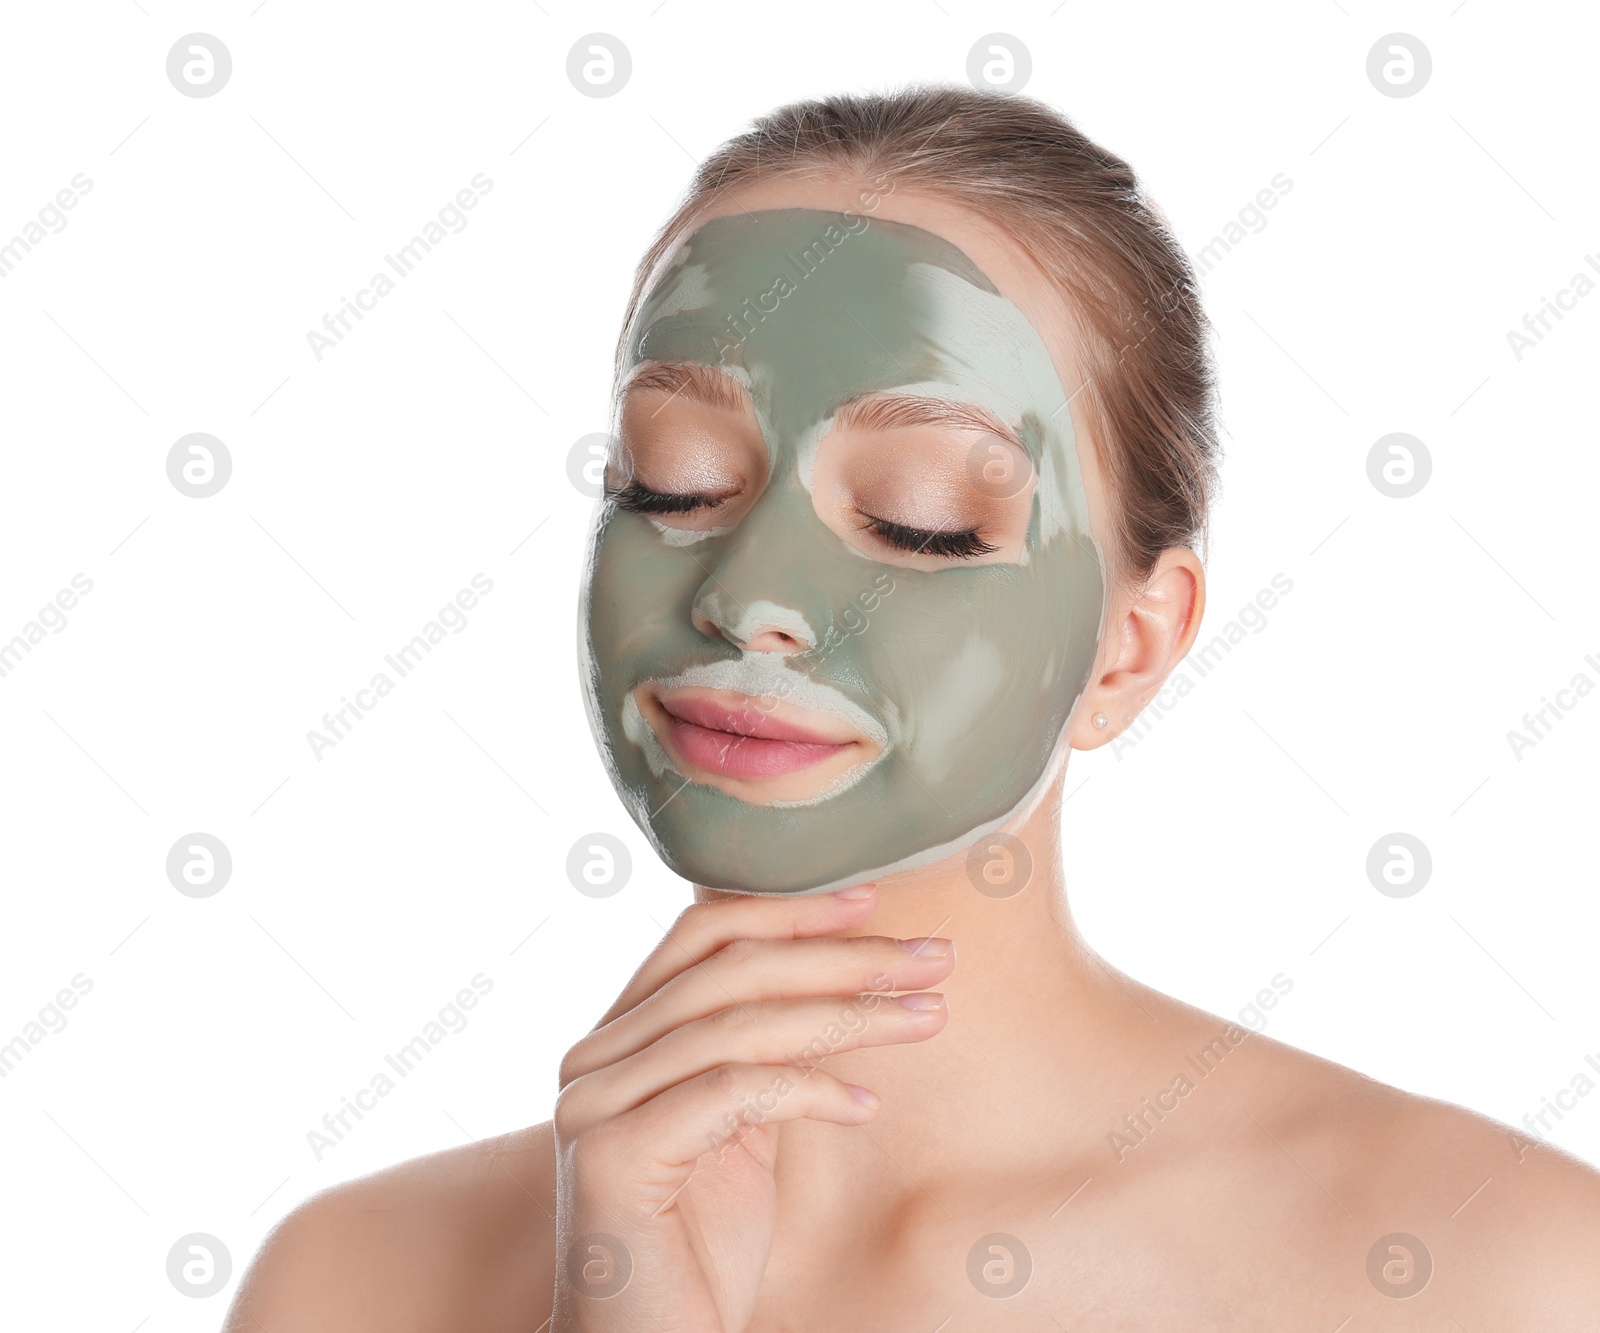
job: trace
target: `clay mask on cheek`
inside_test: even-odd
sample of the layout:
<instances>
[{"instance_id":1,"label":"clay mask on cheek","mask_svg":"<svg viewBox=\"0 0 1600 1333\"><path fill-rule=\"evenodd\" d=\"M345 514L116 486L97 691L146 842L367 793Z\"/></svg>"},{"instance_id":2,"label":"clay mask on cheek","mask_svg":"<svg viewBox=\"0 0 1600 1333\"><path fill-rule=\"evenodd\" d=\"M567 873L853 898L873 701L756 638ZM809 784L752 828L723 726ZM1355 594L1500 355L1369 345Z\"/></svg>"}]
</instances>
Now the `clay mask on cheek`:
<instances>
[{"instance_id":1,"label":"clay mask on cheek","mask_svg":"<svg viewBox=\"0 0 1600 1333\"><path fill-rule=\"evenodd\" d=\"M591 536L580 622L580 657L591 724L614 784L643 831L672 870L706 887L756 893L811 893L950 856L1001 824L1036 795L1094 660L1106 590L1102 559L1092 536L1067 397L1042 338L1018 308L953 244L920 228L848 213L788 209L713 218L689 236L647 295L627 336L624 376L641 362L698 363L728 375L747 390L766 455L765 483L733 523L686 532L603 499ZM1014 427L1034 471L1026 535L1013 561L975 564L954 557L915 567L843 537L822 518L812 484L837 411L857 398L889 392L975 404ZM830 740L854 736L859 759L801 798L756 799L760 775L736 796L704 777L706 728L671 720L650 700L697 688L778 700L822 722ZM777 768L805 767L810 751L725 736L751 753L778 751ZM692 722L716 727L717 715L689 708Z\"/></svg>"}]
</instances>

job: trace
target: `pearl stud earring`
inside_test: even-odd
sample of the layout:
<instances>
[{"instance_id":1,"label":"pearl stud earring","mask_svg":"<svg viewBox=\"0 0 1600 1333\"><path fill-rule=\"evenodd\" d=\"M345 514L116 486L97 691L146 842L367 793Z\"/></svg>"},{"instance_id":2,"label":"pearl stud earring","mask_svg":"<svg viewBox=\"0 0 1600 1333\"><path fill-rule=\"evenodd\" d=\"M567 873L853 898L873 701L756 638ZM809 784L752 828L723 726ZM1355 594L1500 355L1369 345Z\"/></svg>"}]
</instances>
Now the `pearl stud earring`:
<instances>
[{"instance_id":1,"label":"pearl stud earring","mask_svg":"<svg viewBox=\"0 0 1600 1333\"><path fill-rule=\"evenodd\" d=\"M1092 717L1093 725L1097 728L1103 729L1109 725L1109 719L1105 714L1101 713L1097 713Z\"/></svg>"}]
</instances>

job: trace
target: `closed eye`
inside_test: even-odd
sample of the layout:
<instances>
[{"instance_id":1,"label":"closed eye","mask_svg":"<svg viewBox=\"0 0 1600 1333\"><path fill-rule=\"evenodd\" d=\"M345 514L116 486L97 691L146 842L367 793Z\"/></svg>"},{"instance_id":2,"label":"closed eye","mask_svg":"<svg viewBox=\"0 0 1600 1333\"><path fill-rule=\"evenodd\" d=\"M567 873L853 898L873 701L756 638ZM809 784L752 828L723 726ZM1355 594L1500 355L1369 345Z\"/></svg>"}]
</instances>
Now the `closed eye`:
<instances>
[{"instance_id":1,"label":"closed eye","mask_svg":"<svg viewBox=\"0 0 1600 1333\"><path fill-rule=\"evenodd\" d=\"M620 488L607 487L605 494L621 508L633 512L647 514L681 514L718 507L729 497L720 495L663 493L646 488L636 480L632 480Z\"/></svg>"},{"instance_id":2,"label":"closed eye","mask_svg":"<svg viewBox=\"0 0 1600 1333\"><path fill-rule=\"evenodd\" d=\"M990 553L998 548L981 538L978 529L955 531L928 531L863 514L867 521L862 527L897 548L905 551L957 559L966 559Z\"/></svg>"}]
</instances>

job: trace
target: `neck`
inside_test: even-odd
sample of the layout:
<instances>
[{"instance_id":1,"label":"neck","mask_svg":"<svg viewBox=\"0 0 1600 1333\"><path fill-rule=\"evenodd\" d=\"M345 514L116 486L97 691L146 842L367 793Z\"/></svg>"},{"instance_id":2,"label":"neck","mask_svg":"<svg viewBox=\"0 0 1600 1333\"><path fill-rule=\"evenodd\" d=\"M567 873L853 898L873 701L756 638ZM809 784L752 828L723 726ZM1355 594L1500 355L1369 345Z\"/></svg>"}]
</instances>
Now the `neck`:
<instances>
[{"instance_id":1,"label":"neck","mask_svg":"<svg viewBox=\"0 0 1600 1333\"><path fill-rule=\"evenodd\" d=\"M778 1167L784 1190L796 1190L808 1209L883 1200L886 1208L931 1197L939 1181L1029 1179L1054 1166L1064 1174L1102 1159L1123 1098L1136 1105L1146 1069L1166 1070L1178 1033L1167 1019L1172 1003L1115 972L1084 944L1067 909L1061 857L1062 770L1034 807L1006 828L1031 860L1032 872L1021 888L1002 883L982 892L969 876L967 854L878 880L880 907L856 934L897 937L942 936L955 942L957 966L942 987L950 1016L943 1031L921 1043L856 1049L825 1057L821 1066L841 1079L869 1087L883 1099L879 1113L861 1132L803 1120L781 1127Z\"/></svg>"}]
</instances>

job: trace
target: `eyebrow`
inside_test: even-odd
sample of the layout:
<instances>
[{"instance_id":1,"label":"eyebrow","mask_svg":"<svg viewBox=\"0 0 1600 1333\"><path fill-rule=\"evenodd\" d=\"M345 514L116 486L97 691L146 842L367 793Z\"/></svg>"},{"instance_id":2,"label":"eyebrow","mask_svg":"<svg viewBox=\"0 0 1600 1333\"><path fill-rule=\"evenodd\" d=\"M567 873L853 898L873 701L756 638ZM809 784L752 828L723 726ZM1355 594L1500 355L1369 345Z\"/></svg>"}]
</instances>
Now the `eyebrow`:
<instances>
[{"instance_id":1,"label":"eyebrow","mask_svg":"<svg viewBox=\"0 0 1600 1333\"><path fill-rule=\"evenodd\" d=\"M620 398L640 389L654 389L667 392L670 396L651 415L656 415L678 397L707 406L741 412L754 410L746 387L730 375L712 366L697 362L669 362L647 361L636 367L623 386Z\"/></svg>"},{"instance_id":2,"label":"eyebrow","mask_svg":"<svg viewBox=\"0 0 1600 1333\"><path fill-rule=\"evenodd\" d=\"M955 427L999 436L1024 452L1028 452L1017 430L984 406L962 400L884 390L865 394L841 405L833 416L832 427L868 430L884 430L920 426ZM668 392L669 398L654 410L652 417L677 398L707 406L739 412L754 411L747 388L733 376L707 363L646 361L638 366L623 385L621 397L641 388Z\"/></svg>"},{"instance_id":3,"label":"eyebrow","mask_svg":"<svg viewBox=\"0 0 1600 1333\"><path fill-rule=\"evenodd\" d=\"M833 428L883 430L919 426L953 427L999 436L1023 452L1028 452L1017 431L989 409L967 401L895 392L891 390L872 393L847 402L834 415Z\"/></svg>"}]
</instances>

